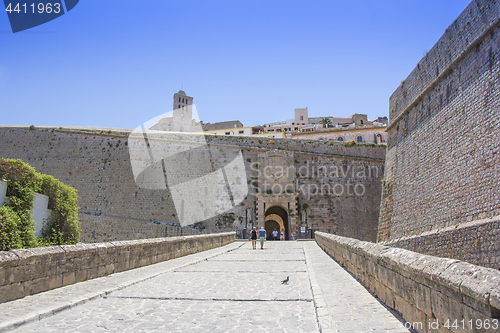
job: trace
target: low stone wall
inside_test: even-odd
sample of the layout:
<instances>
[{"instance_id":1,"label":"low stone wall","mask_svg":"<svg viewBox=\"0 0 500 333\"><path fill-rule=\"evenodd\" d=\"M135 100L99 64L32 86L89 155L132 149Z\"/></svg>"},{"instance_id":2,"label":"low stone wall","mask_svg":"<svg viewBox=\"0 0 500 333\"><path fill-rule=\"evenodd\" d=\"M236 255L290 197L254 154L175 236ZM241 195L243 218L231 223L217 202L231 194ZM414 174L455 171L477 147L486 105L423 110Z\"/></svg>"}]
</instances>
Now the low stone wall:
<instances>
[{"instance_id":1,"label":"low stone wall","mask_svg":"<svg viewBox=\"0 0 500 333\"><path fill-rule=\"evenodd\" d=\"M227 232L215 234L149 239L101 243L68 245L40 248L0 251L0 303L5 302L78 282L96 278L111 274L172 259L226 245L236 240L236 232Z\"/></svg>"},{"instance_id":2,"label":"low stone wall","mask_svg":"<svg viewBox=\"0 0 500 333\"><path fill-rule=\"evenodd\" d=\"M412 327L418 332L498 332L499 328L498 318L500 317L500 271L473 265L459 260L442 258L416 253L411 251L320 232L316 232L315 237L319 246L358 279L388 306L400 313L407 323L408 327ZM445 327L448 322L449 328Z\"/></svg>"}]
</instances>

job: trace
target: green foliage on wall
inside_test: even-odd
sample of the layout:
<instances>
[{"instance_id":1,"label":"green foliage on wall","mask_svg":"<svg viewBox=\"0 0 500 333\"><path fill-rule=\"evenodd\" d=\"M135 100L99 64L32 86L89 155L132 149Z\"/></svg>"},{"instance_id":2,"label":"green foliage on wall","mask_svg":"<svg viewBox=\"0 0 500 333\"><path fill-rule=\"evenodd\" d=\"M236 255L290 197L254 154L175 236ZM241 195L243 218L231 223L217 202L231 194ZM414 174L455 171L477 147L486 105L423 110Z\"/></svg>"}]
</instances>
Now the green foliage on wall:
<instances>
[{"instance_id":1,"label":"green foliage on wall","mask_svg":"<svg viewBox=\"0 0 500 333\"><path fill-rule=\"evenodd\" d=\"M7 193L7 201L0 212L0 249L30 248L30 247L67 244L75 244L79 241L80 231L78 218L77 193L75 189L62 183L50 175L44 175L36 172L34 168L20 160L6 159L0 159L0 179L6 179L8 184ZM48 209L52 210L52 214L42 229L42 238L36 239L34 232L35 224L31 217L35 192L49 196Z\"/></svg>"},{"instance_id":2,"label":"green foliage on wall","mask_svg":"<svg viewBox=\"0 0 500 333\"><path fill-rule=\"evenodd\" d=\"M22 247L21 236L19 231L20 219L18 215L11 208L4 205L0 207L0 251L7 251L7 250L20 248Z\"/></svg>"},{"instance_id":3,"label":"green foliage on wall","mask_svg":"<svg viewBox=\"0 0 500 333\"><path fill-rule=\"evenodd\" d=\"M345 142L342 142L342 145L346 147L350 147L355 146L358 144L354 141L349 141Z\"/></svg>"}]
</instances>

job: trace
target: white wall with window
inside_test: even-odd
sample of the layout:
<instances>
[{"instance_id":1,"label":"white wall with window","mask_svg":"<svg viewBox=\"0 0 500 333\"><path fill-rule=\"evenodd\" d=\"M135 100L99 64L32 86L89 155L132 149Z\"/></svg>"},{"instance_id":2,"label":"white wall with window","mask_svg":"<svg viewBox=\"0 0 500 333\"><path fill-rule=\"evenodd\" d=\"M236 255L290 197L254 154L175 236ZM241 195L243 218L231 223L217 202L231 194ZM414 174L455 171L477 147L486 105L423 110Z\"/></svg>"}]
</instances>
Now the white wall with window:
<instances>
[{"instance_id":1,"label":"white wall with window","mask_svg":"<svg viewBox=\"0 0 500 333\"><path fill-rule=\"evenodd\" d=\"M233 136L248 136L252 135L252 127L236 127L238 128L223 129L217 130L205 131L202 133L209 135Z\"/></svg>"}]
</instances>

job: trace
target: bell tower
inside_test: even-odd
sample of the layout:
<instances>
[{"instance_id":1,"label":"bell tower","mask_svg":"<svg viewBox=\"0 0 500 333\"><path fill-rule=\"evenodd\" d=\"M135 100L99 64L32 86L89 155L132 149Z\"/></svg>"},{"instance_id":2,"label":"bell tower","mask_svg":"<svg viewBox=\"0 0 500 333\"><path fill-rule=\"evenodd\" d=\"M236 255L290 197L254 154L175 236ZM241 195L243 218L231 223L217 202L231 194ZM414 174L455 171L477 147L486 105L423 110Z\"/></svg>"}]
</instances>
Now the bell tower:
<instances>
[{"instance_id":1,"label":"bell tower","mask_svg":"<svg viewBox=\"0 0 500 333\"><path fill-rule=\"evenodd\" d=\"M178 91L178 92L174 94L173 101L173 110L180 109L185 109L187 105L188 106L193 104L193 97L187 96L185 92L181 90Z\"/></svg>"}]
</instances>

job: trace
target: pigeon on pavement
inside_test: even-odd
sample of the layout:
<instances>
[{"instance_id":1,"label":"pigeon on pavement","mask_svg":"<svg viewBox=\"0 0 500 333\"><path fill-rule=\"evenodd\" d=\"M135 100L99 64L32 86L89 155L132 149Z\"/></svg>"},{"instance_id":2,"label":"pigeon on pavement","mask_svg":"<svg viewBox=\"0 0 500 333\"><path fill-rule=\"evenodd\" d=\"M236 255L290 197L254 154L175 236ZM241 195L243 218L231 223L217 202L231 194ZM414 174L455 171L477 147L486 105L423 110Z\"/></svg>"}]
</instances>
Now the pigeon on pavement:
<instances>
[{"instance_id":1,"label":"pigeon on pavement","mask_svg":"<svg viewBox=\"0 0 500 333\"><path fill-rule=\"evenodd\" d=\"M288 284L289 280L289 276L287 276L288 277L284 280L280 282L283 284Z\"/></svg>"}]
</instances>

